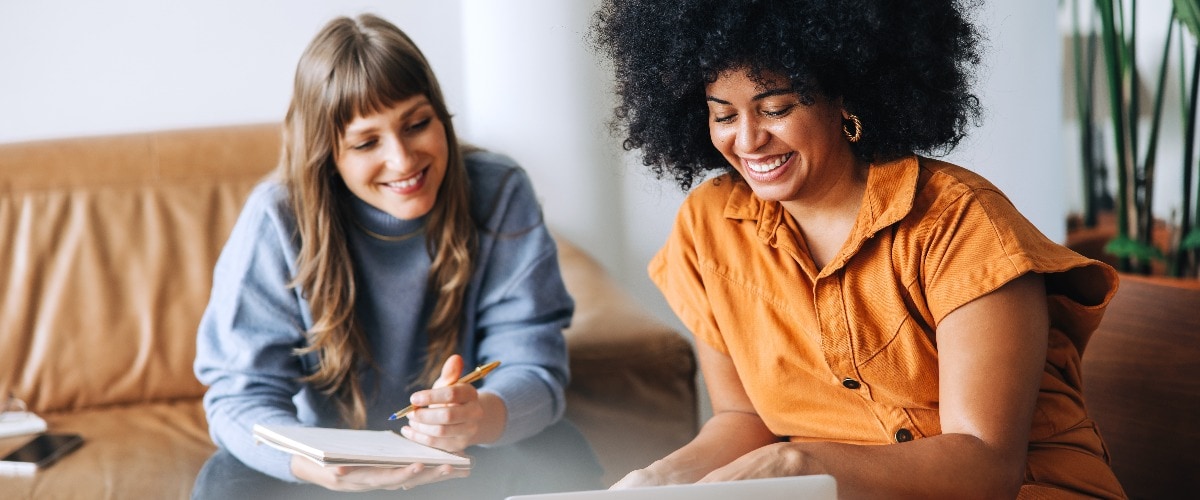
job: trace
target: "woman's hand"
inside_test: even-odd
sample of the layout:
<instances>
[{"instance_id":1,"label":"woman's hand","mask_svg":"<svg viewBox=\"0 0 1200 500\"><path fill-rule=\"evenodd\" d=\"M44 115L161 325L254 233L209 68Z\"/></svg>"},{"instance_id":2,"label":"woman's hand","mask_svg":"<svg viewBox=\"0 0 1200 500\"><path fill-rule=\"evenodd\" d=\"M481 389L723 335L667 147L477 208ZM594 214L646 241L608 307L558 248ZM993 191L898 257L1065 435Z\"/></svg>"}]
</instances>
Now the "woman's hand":
<instances>
[{"instance_id":1,"label":"woman's hand","mask_svg":"<svg viewBox=\"0 0 1200 500\"><path fill-rule=\"evenodd\" d=\"M767 445L753 450L726 465L716 469L701 478L698 482L716 482L775 477L783 477L818 473L803 466L808 462L803 452L791 443L781 442ZM661 469L659 461L646 468L633 471L612 485L611 489L618 489L675 484Z\"/></svg>"},{"instance_id":2,"label":"woman's hand","mask_svg":"<svg viewBox=\"0 0 1200 500\"><path fill-rule=\"evenodd\" d=\"M631 472L610 488L615 489L662 485L692 483L698 481L754 451L778 441L755 411L746 393L729 356L702 342L696 342L697 355L707 385L714 414L704 425L697 436L685 446L645 468Z\"/></svg>"},{"instance_id":3,"label":"woman's hand","mask_svg":"<svg viewBox=\"0 0 1200 500\"><path fill-rule=\"evenodd\" d=\"M712 471L698 482L714 482L802 475L816 473L806 467L805 453L791 443L785 442L780 442L761 447L745 454L727 465Z\"/></svg>"},{"instance_id":4,"label":"woman's hand","mask_svg":"<svg viewBox=\"0 0 1200 500\"><path fill-rule=\"evenodd\" d=\"M469 384L455 384L463 370L464 364L462 357L456 354L447 359L438 378L431 389L417 392L412 395L410 402L419 408L408 415L408 425L401 429L401 435L415 442L453 452L460 451L473 444L484 442L481 433L486 412L477 390Z\"/></svg>"},{"instance_id":5,"label":"woman's hand","mask_svg":"<svg viewBox=\"0 0 1200 500\"><path fill-rule=\"evenodd\" d=\"M623 489L650 486L658 486L672 484L669 480L666 475L655 471L654 467L660 463L657 462L649 467L632 471L626 475L620 480L613 484L609 489Z\"/></svg>"},{"instance_id":6,"label":"woman's hand","mask_svg":"<svg viewBox=\"0 0 1200 500\"><path fill-rule=\"evenodd\" d=\"M346 466L324 467L300 456L293 456L290 469L297 478L331 490L351 492L384 489L389 490L408 489L421 485L456 478L469 476L469 470L459 470L450 465L428 466L419 463L397 468L360 466Z\"/></svg>"}]
</instances>

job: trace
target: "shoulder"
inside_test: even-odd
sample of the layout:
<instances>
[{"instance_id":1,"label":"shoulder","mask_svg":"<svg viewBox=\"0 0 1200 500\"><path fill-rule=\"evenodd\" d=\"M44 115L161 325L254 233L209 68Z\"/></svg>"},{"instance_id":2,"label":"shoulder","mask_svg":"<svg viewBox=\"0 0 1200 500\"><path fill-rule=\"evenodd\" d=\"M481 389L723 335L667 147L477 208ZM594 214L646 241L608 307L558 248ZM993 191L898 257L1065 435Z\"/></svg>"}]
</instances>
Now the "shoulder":
<instances>
[{"instance_id":1,"label":"shoulder","mask_svg":"<svg viewBox=\"0 0 1200 500\"><path fill-rule=\"evenodd\" d=\"M483 201L500 193L518 190L532 190L531 182L526 172L517 162L507 155L488 151L473 151L464 156L465 167L470 181L473 200Z\"/></svg>"},{"instance_id":2,"label":"shoulder","mask_svg":"<svg viewBox=\"0 0 1200 500\"><path fill-rule=\"evenodd\" d=\"M963 210L974 209L979 215L1000 225L1016 224L1023 226L1029 223L1006 195L985 177L966 168L944 161L921 157L916 197L914 201L914 211L922 215L927 223L945 223L947 217L954 217L956 213Z\"/></svg>"},{"instance_id":3,"label":"shoulder","mask_svg":"<svg viewBox=\"0 0 1200 500\"><path fill-rule=\"evenodd\" d=\"M946 238L961 239L971 235L989 241L999 238L1012 239L1017 242L1040 238L1041 234L1017 209L1002 191L984 177L963 167L943 161L921 157L913 207L905 225L931 238Z\"/></svg>"},{"instance_id":4,"label":"shoulder","mask_svg":"<svg viewBox=\"0 0 1200 500\"><path fill-rule=\"evenodd\" d=\"M725 173L705 180L690 191L681 205L675 222L677 227L684 227L702 231L725 231L731 228L729 221L754 221L762 216L764 202L755 196L752 189L741 179L729 173Z\"/></svg>"},{"instance_id":5,"label":"shoulder","mask_svg":"<svg viewBox=\"0 0 1200 500\"><path fill-rule=\"evenodd\" d=\"M705 180L689 191L681 206L680 214L722 213L727 206L740 200L749 201L753 191L743 182L731 174L726 173Z\"/></svg>"},{"instance_id":6,"label":"shoulder","mask_svg":"<svg viewBox=\"0 0 1200 500\"><path fill-rule=\"evenodd\" d=\"M247 198L246 208L272 212L277 212L283 210L290 210L290 201L289 192L285 184L281 181L273 177L265 179L257 184Z\"/></svg>"},{"instance_id":7,"label":"shoulder","mask_svg":"<svg viewBox=\"0 0 1200 500\"><path fill-rule=\"evenodd\" d=\"M754 196L753 192L745 182L730 174L723 174L704 181L690 191L678 210L670 234L656 257L660 264L681 259L693 262L696 266L702 261L736 262L744 260L744 254L755 247L752 243L761 240L758 233L759 219L763 218L766 208L762 200Z\"/></svg>"},{"instance_id":8,"label":"shoulder","mask_svg":"<svg viewBox=\"0 0 1200 500\"><path fill-rule=\"evenodd\" d=\"M470 184L471 208L474 218L494 230L508 230L518 226L522 228L541 221L541 208L529 175L517 162L507 155L488 151L474 151L463 156Z\"/></svg>"},{"instance_id":9,"label":"shoulder","mask_svg":"<svg viewBox=\"0 0 1200 500\"><path fill-rule=\"evenodd\" d=\"M918 157L920 168L919 189L927 190L931 189L940 194L953 194L957 195L970 194L977 194L981 192L990 192L1003 195L998 188L983 176L959 165L940 160L923 157Z\"/></svg>"},{"instance_id":10,"label":"shoulder","mask_svg":"<svg viewBox=\"0 0 1200 500\"><path fill-rule=\"evenodd\" d=\"M214 288L221 286L239 286L243 279L252 276L256 279L268 279L273 283L282 283L287 281L299 247L299 241L297 227L286 187L279 180L267 179L255 186L249 195L222 249L214 276L220 277L223 281L214 284Z\"/></svg>"},{"instance_id":11,"label":"shoulder","mask_svg":"<svg viewBox=\"0 0 1200 500\"><path fill-rule=\"evenodd\" d=\"M696 204L701 203L719 203L724 204L730 197L736 193L749 192L749 187L729 173L724 173L703 181L689 192L686 203Z\"/></svg>"},{"instance_id":12,"label":"shoulder","mask_svg":"<svg viewBox=\"0 0 1200 500\"><path fill-rule=\"evenodd\" d=\"M523 168L510 156L500 153L484 150L468 151L464 156L464 163L472 184L484 186L495 186L501 184L505 178L517 173L524 177L525 175Z\"/></svg>"},{"instance_id":13,"label":"shoulder","mask_svg":"<svg viewBox=\"0 0 1200 500\"><path fill-rule=\"evenodd\" d=\"M252 233L245 236L252 236L259 237L265 232L273 232L289 239L296 229L295 215L289 192L285 184L276 178L268 178L256 185L247 198L237 223L239 229Z\"/></svg>"}]
</instances>

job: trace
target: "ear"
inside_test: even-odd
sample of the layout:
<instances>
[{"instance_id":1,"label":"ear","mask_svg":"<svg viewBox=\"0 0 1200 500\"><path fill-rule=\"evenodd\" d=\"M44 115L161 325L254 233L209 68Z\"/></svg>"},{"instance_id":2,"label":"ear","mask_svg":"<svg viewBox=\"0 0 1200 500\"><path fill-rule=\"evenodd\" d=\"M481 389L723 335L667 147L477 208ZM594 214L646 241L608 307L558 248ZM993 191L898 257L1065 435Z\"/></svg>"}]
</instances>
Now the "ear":
<instances>
[{"instance_id":1,"label":"ear","mask_svg":"<svg viewBox=\"0 0 1200 500\"><path fill-rule=\"evenodd\" d=\"M829 98L829 102L830 106L840 110L843 120L849 120L849 118L852 114L847 107L843 96L838 96Z\"/></svg>"},{"instance_id":2,"label":"ear","mask_svg":"<svg viewBox=\"0 0 1200 500\"><path fill-rule=\"evenodd\" d=\"M840 108L843 120L850 120L854 114L849 110L847 105L842 97L838 97L834 102L834 105Z\"/></svg>"}]
</instances>

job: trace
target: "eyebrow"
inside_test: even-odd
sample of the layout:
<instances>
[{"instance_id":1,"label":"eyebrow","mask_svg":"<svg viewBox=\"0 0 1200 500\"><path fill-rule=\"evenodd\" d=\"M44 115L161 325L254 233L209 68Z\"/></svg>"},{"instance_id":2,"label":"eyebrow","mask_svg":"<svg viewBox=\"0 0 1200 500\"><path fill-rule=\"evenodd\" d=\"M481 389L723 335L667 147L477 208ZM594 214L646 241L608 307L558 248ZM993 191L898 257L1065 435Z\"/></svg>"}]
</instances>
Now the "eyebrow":
<instances>
[{"instance_id":1,"label":"eyebrow","mask_svg":"<svg viewBox=\"0 0 1200 500\"><path fill-rule=\"evenodd\" d=\"M790 89L776 88L778 89L773 89L767 90L752 97L752 101L755 101L779 95L786 95L796 93ZM710 95L706 97L707 101L715 102L719 104L728 105L732 104L729 102Z\"/></svg>"},{"instance_id":2,"label":"eyebrow","mask_svg":"<svg viewBox=\"0 0 1200 500\"><path fill-rule=\"evenodd\" d=\"M414 114L419 110L426 106L432 107L432 103L427 96L421 96L424 98L417 101L400 115L399 119L404 120ZM355 135L359 135L372 133L379 127L373 125L369 126L356 128L346 128L343 132L343 136L348 137Z\"/></svg>"}]
</instances>

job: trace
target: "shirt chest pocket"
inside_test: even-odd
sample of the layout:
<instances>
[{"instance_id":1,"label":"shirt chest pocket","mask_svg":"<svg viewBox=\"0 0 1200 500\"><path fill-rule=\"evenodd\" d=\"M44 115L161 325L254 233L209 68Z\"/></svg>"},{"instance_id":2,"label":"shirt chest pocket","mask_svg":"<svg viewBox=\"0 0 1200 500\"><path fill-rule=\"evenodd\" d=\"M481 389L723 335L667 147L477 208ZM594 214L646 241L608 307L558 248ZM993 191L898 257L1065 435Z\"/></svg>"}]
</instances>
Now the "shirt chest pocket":
<instances>
[{"instance_id":1,"label":"shirt chest pocket","mask_svg":"<svg viewBox=\"0 0 1200 500\"><path fill-rule=\"evenodd\" d=\"M872 297L867 300L852 301L847 307L851 352L856 370L871 399L879 403L895 407L910 408L937 409L939 397L938 354L933 341L933 329L925 321L918 305L913 303L912 297L899 287L886 287L896 295L892 297Z\"/></svg>"}]
</instances>

